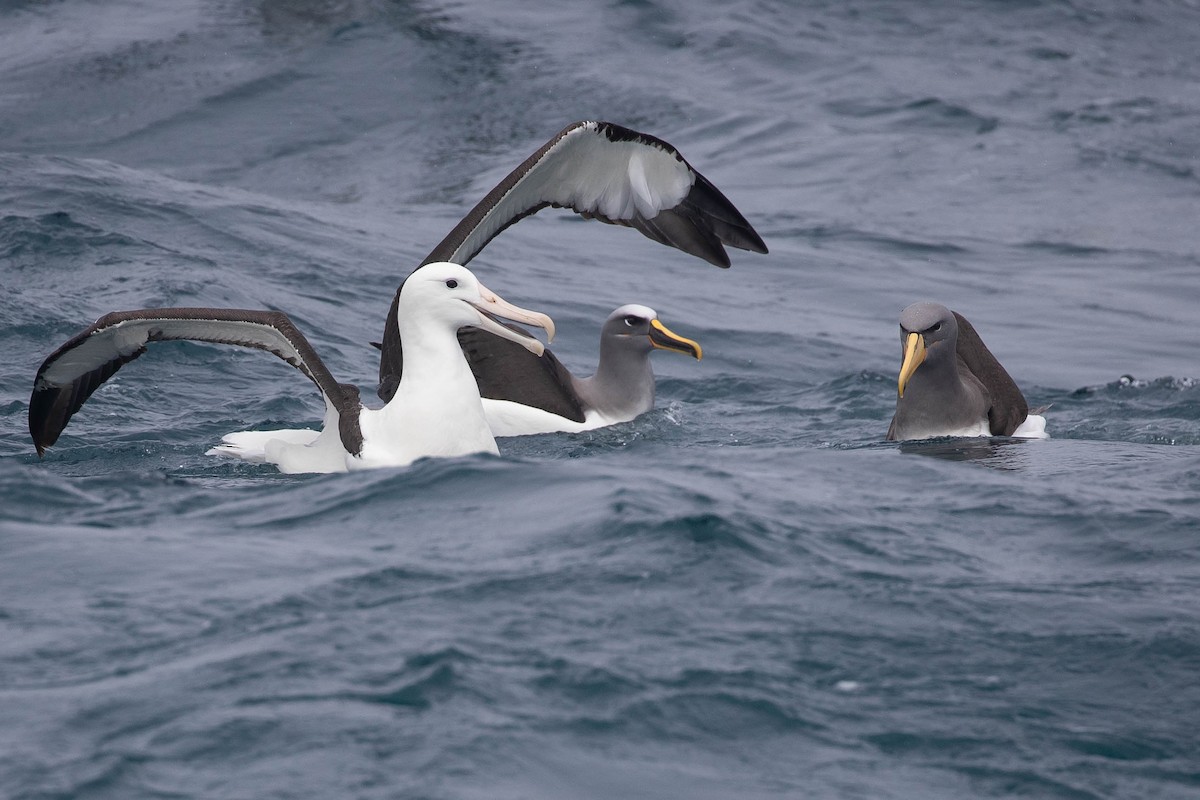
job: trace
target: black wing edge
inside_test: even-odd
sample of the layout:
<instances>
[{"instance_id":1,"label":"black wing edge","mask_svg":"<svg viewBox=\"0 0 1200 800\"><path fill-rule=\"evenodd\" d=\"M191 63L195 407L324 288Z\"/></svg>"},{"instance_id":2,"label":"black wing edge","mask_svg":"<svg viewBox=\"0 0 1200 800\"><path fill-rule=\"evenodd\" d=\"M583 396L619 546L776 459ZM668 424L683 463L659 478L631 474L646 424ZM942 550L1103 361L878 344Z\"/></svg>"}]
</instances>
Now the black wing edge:
<instances>
[{"instance_id":1,"label":"black wing edge","mask_svg":"<svg viewBox=\"0 0 1200 800\"><path fill-rule=\"evenodd\" d=\"M339 411L339 433L348 453L361 453L362 439L357 412L360 407L358 387L337 383L311 345L286 314L276 311L200 308L162 308L108 313L88 328L75 335L46 358L36 374L29 406L29 430L39 457L44 456L46 449L55 444L72 417L99 387L123 366L146 352L146 345L151 342L184 339L250 347L270 352L295 367L311 380ZM156 320L206 322L243 322L266 326L275 330L290 344L299 357L289 358L266 343L222 337L174 337L152 328L147 330L145 340L129 353L120 353L65 385L53 385L44 379L44 374L56 361L96 335L123 322Z\"/></svg>"},{"instance_id":2,"label":"black wing edge","mask_svg":"<svg viewBox=\"0 0 1200 800\"><path fill-rule=\"evenodd\" d=\"M398 304L401 291L404 285L402 281L394 296L386 318L385 328L379 348L380 352L379 381L376 394L386 403L390 402L397 390L401 379L403 368L403 360L402 345L398 329Z\"/></svg>"},{"instance_id":3,"label":"black wing edge","mask_svg":"<svg viewBox=\"0 0 1200 800\"><path fill-rule=\"evenodd\" d=\"M999 436L1010 436L1028 416L1029 410L1028 403L1015 382L986 346L970 322L958 312L953 312L958 324L957 354L989 392L991 403L988 414L990 433Z\"/></svg>"}]
</instances>

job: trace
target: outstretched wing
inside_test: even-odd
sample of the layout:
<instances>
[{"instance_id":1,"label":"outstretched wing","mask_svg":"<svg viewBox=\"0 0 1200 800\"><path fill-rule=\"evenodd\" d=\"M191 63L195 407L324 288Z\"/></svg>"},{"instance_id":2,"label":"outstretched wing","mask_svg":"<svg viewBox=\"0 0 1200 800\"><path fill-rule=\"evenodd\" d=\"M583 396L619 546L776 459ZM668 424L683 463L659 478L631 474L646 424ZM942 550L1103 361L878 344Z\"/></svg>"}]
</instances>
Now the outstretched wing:
<instances>
[{"instance_id":1,"label":"outstretched wing","mask_svg":"<svg viewBox=\"0 0 1200 800\"><path fill-rule=\"evenodd\" d=\"M359 396L357 387L336 382L307 340L284 313L276 311L203 308L162 308L109 313L65 343L47 358L38 370L30 399L29 429L39 455L54 444L74 413L78 411L90 396L125 364L142 355L150 342L188 340L244 346L265 350L290 363L316 384L328 403L339 411L339 433L348 453L361 452L362 439L358 424Z\"/></svg>"},{"instance_id":2,"label":"outstretched wing","mask_svg":"<svg viewBox=\"0 0 1200 800\"><path fill-rule=\"evenodd\" d=\"M734 205L671 145L659 138L608 122L584 121L567 126L493 188L422 262L447 261L465 265L506 227L548 206L570 208L584 217L637 229L651 239L696 256L724 269L731 265L725 245L766 254L766 245ZM470 360L477 379L499 386L521 382L523 371L544 372L545 365L519 355L514 358L497 358L489 346L503 347L497 337L480 337L474 347L480 358ZM391 306L381 348L379 396L386 401L396 392L403 366L396 320L398 293ZM494 373L496 363L509 364L511 378Z\"/></svg>"},{"instance_id":3,"label":"outstretched wing","mask_svg":"<svg viewBox=\"0 0 1200 800\"><path fill-rule=\"evenodd\" d=\"M722 268L731 266L723 244L766 254L765 243L730 201L670 144L656 137L608 122L584 121L569 125L513 171L472 209L422 263L449 261L465 265L496 235L517 221L548 206L570 208L585 217L635 228L651 239L699 257Z\"/></svg>"},{"instance_id":4,"label":"outstretched wing","mask_svg":"<svg viewBox=\"0 0 1200 800\"><path fill-rule=\"evenodd\" d=\"M959 313L953 312L958 323L957 354L970 371L983 385L989 393L991 405L988 410L989 428L992 435L1010 436L1028 415L1028 404L1016 383L986 346L969 321Z\"/></svg>"}]
</instances>

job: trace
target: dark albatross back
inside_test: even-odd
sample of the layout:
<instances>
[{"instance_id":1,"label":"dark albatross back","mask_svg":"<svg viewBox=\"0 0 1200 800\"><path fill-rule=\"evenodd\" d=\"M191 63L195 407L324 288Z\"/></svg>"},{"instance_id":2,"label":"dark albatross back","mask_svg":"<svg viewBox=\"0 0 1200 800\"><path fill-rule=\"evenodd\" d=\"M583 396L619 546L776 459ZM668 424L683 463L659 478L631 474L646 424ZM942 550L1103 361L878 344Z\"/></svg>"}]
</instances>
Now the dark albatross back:
<instances>
[{"instance_id":1,"label":"dark albatross back","mask_svg":"<svg viewBox=\"0 0 1200 800\"><path fill-rule=\"evenodd\" d=\"M986 346L969 321L957 312L953 312L958 325L957 354L965 366L980 382L989 393L991 402L988 412L989 426L992 435L1009 436L1025 421L1029 411L1027 401L1015 382Z\"/></svg>"}]
</instances>

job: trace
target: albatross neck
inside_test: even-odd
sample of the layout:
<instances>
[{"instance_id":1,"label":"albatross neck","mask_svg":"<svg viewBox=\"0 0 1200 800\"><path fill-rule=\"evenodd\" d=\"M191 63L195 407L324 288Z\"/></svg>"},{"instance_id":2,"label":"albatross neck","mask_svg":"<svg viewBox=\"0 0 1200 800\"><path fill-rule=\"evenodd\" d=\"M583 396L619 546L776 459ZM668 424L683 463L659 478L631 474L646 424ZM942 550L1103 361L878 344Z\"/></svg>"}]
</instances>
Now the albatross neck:
<instances>
[{"instance_id":1,"label":"albatross neck","mask_svg":"<svg viewBox=\"0 0 1200 800\"><path fill-rule=\"evenodd\" d=\"M453 391L456 395L464 393L478 397L477 385L458 342L456 329L430 321L426 324L410 315L402 315L399 321L403 362L404 367L397 396L403 392L434 389L443 392Z\"/></svg>"},{"instance_id":2,"label":"albatross neck","mask_svg":"<svg viewBox=\"0 0 1200 800\"><path fill-rule=\"evenodd\" d=\"M623 343L604 336L601 341L599 362L593 376L578 381L580 394L590 406L610 413L639 414L653 407L655 394L655 383L648 352L633 349Z\"/></svg>"}]
</instances>

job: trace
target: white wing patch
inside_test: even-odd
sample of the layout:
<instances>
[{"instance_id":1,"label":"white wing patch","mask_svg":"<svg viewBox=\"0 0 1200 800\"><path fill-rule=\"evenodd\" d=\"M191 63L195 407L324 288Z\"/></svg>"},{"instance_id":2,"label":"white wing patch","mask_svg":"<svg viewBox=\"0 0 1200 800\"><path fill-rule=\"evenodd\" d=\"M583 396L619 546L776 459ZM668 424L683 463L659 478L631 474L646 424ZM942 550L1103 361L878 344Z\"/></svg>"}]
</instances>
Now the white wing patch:
<instances>
[{"instance_id":1,"label":"white wing patch","mask_svg":"<svg viewBox=\"0 0 1200 800\"><path fill-rule=\"evenodd\" d=\"M545 203L571 208L578 212L598 215L611 220L626 221L640 217L652 220L660 211L674 207L687 198L696 176L683 160L657 144L634 141L610 141L593 121L569 133L546 153L487 214L459 247L456 254L459 258L474 251L515 218Z\"/></svg>"},{"instance_id":2,"label":"white wing patch","mask_svg":"<svg viewBox=\"0 0 1200 800\"><path fill-rule=\"evenodd\" d=\"M639 216L651 220L662 210L676 206L687 196L696 177L682 160L658 146L634 141L610 141L593 128L584 128L550 151L545 158L554 160L553 166L544 171L537 167L529 173L527 181L538 185L527 187L523 181L512 193L525 195L528 190L536 190L539 196L550 202L584 212L596 213L612 220L629 220Z\"/></svg>"},{"instance_id":3,"label":"white wing patch","mask_svg":"<svg viewBox=\"0 0 1200 800\"><path fill-rule=\"evenodd\" d=\"M120 323L112 328L95 334L60 356L38 378L39 385L59 386L67 385L100 365L132 355L145 344L145 337L138 330L124 329L125 323Z\"/></svg>"}]
</instances>

